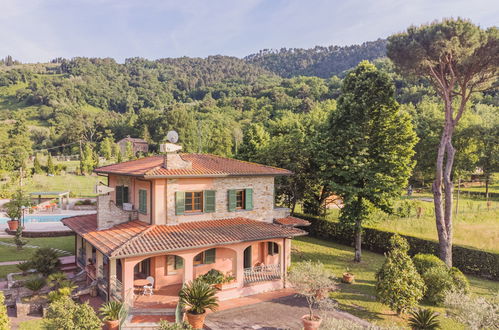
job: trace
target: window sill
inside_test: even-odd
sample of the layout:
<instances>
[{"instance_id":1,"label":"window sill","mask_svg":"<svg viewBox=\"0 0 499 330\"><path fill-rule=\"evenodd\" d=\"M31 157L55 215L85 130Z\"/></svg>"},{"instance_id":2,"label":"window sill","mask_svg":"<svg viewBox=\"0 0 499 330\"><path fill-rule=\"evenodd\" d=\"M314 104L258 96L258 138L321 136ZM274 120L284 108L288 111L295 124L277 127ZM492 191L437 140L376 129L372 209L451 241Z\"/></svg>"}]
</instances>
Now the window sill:
<instances>
[{"instance_id":1,"label":"window sill","mask_svg":"<svg viewBox=\"0 0 499 330\"><path fill-rule=\"evenodd\" d=\"M207 213L204 212L186 212L183 214L181 214L185 216L190 215L202 215Z\"/></svg>"}]
</instances>

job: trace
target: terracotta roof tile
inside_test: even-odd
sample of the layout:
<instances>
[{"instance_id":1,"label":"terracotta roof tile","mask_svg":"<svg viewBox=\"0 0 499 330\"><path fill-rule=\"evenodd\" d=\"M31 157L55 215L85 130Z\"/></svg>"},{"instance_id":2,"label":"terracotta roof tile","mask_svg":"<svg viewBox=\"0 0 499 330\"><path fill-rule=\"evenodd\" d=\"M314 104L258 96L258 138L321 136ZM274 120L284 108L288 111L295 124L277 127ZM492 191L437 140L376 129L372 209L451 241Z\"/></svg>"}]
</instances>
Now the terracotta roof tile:
<instances>
[{"instance_id":1,"label":"terracotta roof tile","mask_svg":"<svg viewBox=\"0 0 499 330\"><path fill-rule=\"evenodd\" d=\"M311 223L309 221L295 217L291 216L286 216L288 217L277 219L275 219L274 222L281 225L288 226L296 227L303 226L309 226Z\"/></svg>"},{"instance_id":2,"label":"terracotta roof tile","mask_svg":"<svg viewBox=\"0 0 499 330\"><path fill-rule=\"evenodd\" d=\"M80 235L103 253L108 255L128 241L148 228L148 225L138 220L123 223L108 229L97 231L97 214L91 214L89 215L84 215L71 217L63 219L62 223Z\"/></svg>"},{"instance_id":3,"label":"terracotta roof tile","mask_svg":"<svg viewBox=\"0 0 499 330\"><path fill-rule=\"evenodd\" d=\"M153 156L101 167L95 169L95 173L104 173L130 175L149 177L171 177L208 176L226 176L249 175L289 175L293 172L284 169L228 158L206 154L180 154L183 160L188 161L192 163L192 168L186 169L167 169L162 166L164 161L163 156Z\"/></svg>"},{"instance_id":4,"label":"terracotta roof tile","mask_svg":"<svg viewBox=\"0 0 499 330\"><path fill-rule=\"evenodd\" d=\"M63 220L65 224L86 239L97 248L111 257L122 257L172 251L237 243L241 242L306 235L305 231L293 228L245 218L237 218L191 222L174 225L154 225L138 224L139 220L118 225L112 228L100 231L96 230L96 220L88 216L67 218Z\"/></svg>"}]
</instances>

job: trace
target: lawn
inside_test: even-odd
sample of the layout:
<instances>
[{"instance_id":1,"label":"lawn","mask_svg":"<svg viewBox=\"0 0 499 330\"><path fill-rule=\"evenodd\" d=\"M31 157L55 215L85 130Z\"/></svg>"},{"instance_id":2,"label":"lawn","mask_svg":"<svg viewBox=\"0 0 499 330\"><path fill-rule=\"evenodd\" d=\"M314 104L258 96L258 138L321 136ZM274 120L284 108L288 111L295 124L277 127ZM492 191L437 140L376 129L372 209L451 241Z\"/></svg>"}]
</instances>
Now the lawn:
<instances>
[{"instance_id":1,"label":"lawn","mask_svg":"<svg viewBox=\"0 0 499 330\"><path fill-rule=\"evenodd\" d=\"M351 285L340 283L338 291L333 293L332 297L338 301L340 309L379 325L406 325L406 320L398 316L386 306L376 301L375 294L375 273L381 267L385 256L367 251L363 251L363 260L360 264L353 262L354 251L351 247L309 237L304 237L293 240L292 261L297 262L304 260L319 260L338 278L348 268L355 276L355 283ZM470 276L469 278L473 293L488 296L492 296L499 291L499 282L489 281ZM449 318L441 317L443 329L464 329L464 326ZM443 314L444 309L432 306L428 306Z\"/></svg>"},{"instance_id":2,"label":"lawn","mask_svg":"<svg viewBox=\"0 0 499 330\"><path fill-rule=\"evenodd\" d=\"M73 196L89 197L95 196L94 189L95 191L95 186L102 178L95 176L82 176L69 174L50 176L39 174L35 174L27 183L24 188L27 192L40 191L70 191Z\"/></svg>"},{"instance_id":3,"label":"lawn","mask_svg":"<svg viewBox=\"0 0 499 330\"><path fill-rule=\"evenodd\" d=\"M74 255L74 236L63 236L65 237L39 238L26 238L25 240L29 242L27 244L42 247L48 247L55 248L69 252ZM19 250L15 247L0 245L0 262L9 261L25 260L29 259L36 249L32 248L27 248L25 247L21 250ZM13 239L7 238L1 238L0 241L1 242L13 243Z\"/></svg>"},{"instance_id":4,"label":"lawn","mask_svg":"<svg viewBox=\"0 0 499 330\"><path fill-rule=\"evenodd\" d=\"M453 223L454 243L461 245L494 252L499 252L499 212L499 200L491 200L489 204L483 199L475 198L461 197L458 204L458 212L456 217L454 201L454 219ZM367 225L379 229L427 239L438 240L435 222L434 208L431 194L416 194L410 198L403 198L395 204L395 210L402 205L410 205L410 210L408 216L404 217L397 215L387 215L381 212L375 214L373 222ZM328 219L337 220L339 214L338 210L331 210L328 214ZM422 209L422 214L418 219L417 214L418 208Z\"/></svg>"}]
</instances>

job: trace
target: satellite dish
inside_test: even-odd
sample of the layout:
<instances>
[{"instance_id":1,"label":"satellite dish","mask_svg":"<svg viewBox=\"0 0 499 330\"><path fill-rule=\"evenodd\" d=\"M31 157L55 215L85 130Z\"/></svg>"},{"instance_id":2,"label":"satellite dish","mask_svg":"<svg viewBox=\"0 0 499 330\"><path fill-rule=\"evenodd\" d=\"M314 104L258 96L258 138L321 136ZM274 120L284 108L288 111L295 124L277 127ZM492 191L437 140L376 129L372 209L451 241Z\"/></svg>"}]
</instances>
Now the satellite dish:
<instances>
[{"instance_id":1,"label":"satellite dish","mask_svg":"<svg viewBox=\"0 0 499 330\"><path fill-rule=\"evenodd\" d=\"M178 142L178 137L179 139L178 133L175 131L169 131L166 138L170 143L174 143Z\"/></svg>"}]
</instances>

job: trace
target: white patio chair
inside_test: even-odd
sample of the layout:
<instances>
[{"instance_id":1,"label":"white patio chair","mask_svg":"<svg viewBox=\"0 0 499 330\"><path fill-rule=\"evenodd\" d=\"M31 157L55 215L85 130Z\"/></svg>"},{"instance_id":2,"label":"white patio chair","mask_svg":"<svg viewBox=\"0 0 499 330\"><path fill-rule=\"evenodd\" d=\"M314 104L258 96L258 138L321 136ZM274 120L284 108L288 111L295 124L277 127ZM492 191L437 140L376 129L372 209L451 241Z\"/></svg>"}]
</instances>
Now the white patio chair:
<instances>
[{"instance_id":1,"label":"white patio chair","mask_svg":"<svg viewBox=\"0 0 499 330\"><path fill-rule=\"evenodd\" d=\"M143 288L143 295L153 295L153 289L155 280L154 279L152 276L148 276L146 279L149 283L148 285L144 285Z\"/></svg>"}]
</instances>

